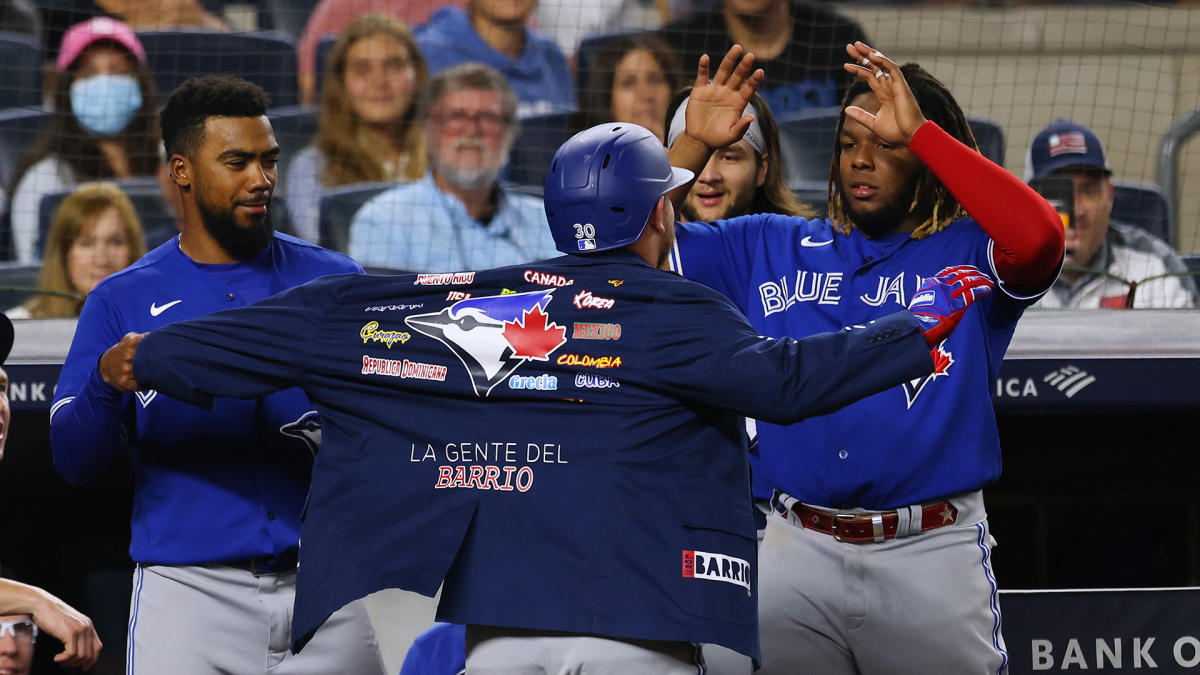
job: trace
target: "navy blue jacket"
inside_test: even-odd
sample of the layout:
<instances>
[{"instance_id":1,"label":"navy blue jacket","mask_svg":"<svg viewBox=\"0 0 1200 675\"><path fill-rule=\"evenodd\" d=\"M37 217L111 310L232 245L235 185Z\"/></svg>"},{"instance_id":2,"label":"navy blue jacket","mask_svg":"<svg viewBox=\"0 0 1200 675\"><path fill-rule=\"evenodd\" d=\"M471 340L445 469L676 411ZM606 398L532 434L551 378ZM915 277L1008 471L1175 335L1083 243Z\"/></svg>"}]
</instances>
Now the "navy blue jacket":
<instances>
[{"instance_id":1,"label":"navy blue jacket","mask_svg":"<svg viewBox=\"0 0 1200 675\"><path fill-rule=\"evenodd\" d=\"M651 267L630 252L620 251L471 273L326 277L248 307L157 329L140 344L133 367L139 384L203 406L215 395L251 397L294 385L304 390L323 417L323 445L316 462L302 541L293 635L298 648L336 608L382 588L396 587L432 595L445 579L438 620L647 639L718 643L757 658L755 536L742 415L783 424L825 412L932 370L932 360L916 322L906 310L867 325L801 340L761 338L730 302L709 288Z\"/></svg>"}]
</instances>

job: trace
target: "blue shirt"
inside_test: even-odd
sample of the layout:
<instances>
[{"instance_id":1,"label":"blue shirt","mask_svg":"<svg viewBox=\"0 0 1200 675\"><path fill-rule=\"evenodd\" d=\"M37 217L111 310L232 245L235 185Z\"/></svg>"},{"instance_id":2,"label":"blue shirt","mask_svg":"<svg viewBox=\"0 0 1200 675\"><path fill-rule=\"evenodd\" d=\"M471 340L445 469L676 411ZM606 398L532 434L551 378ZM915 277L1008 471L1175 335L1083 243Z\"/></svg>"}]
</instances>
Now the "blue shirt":
<instances>
[{"instance_id":1,"label":"blue shirt","mask_svg":"<svg viewBox=\"0 0 1200 675\"><path fill-rule=\"evenodd\" d=\"M422 179L387 190L368 201L356 214L349 229L348 253L362 265L415 272L473 270L524 263L558 255L547 224L542 201L534 197L498 188L498 209L487 225L471 217L463 203L457 197L438 188L430 173Z\"/></svg>"},{"instance_id":2,"label":"blue shirt","mask_svg":"<svg viewBox=\"0 0 1200 675\"><path fill-rule=\"evenodd\" d=\"M438 622L417 637L406 653L399 675L458 675L465 670L465 625Z\"/></svg>"},{"instance_id":3,"label":"blue shirt","mask_svg":"<svg viewBox=\"0 0 1200 675\"><path fill-rule=\"evenodd\" d=\"M446 7L435 12L427 23L418 27L413 31L431 76L449 67L466 62L479 62L494 68L504 75L515 91L520 102L518 113L520 117L574 109L577 105L573 78L565 57L554 41L527 28L524 51L515 59L496 51L482 39L474 29L466 12L457 7Z\"/></svg>"},{"instance_id":4,"label":"blue shirt","mask_svg":"<svg viewBox=\"0 0 1200 675\"><path fill-rule=\"evenodd\" d=\"M133 366L137 382L203 405L214 395L257 396L294 384L303 388L322 415L324 440L313 473L311 500L304 525L292 637L302 643L331 613L348 602L384 588L397 587L432 596L442 584L438 621L646 639L717 643L756 657L755 538L742 414L784 423L819 413L929 371L932 365L923 335L907 310L865 327L799 340L761 338L729 302L710 289L649 266L638 256L622 250L478 272L391 276L349 276L325 278L257 304L158 329L140 343Z\"/></svg>"},{"instance_id":5,"label":"blue shirt","mask_svg":"<svg viewBox=\"0 0 1200 675\"><path fill-rule=\"evenodd\" d=\"M866 398L837 411L790 426L758 424L758 453L753 457L756 497L769 498L773 487L809 503L831 507L889 509L982 488L1001 474L1001 453L990 391L1021 312L1038 297L1016 297L1001 286L970 308L955 331L937 349L936 372ZM998 278L992 263L992 241L970 217L924 239L914 240L906 233L869 241L855 228L848 237L837 232L829 221L763 214L710 223L680 223L672 264L684 276L705 283L732 300L762 335L800 337L873 320L906 306L921 280L952 264L972 264Z\"/></svg>"},{"instance_id":6,"label":"blue shirt","mask_svg":"<svg viewBox=\"0 0 1200 675\"><path fill-rule=\"evenodd\" d=\"M234 560L293 549L299 540L300 517L320 433L320 422L303 393L294 388L254 400L219 399L208 412L153 391L122 395L102 380L97 367L99 356L129 332L142 332L230 307L242 307L324 274L362 271L350 258L278 233L268 247L254 260L229 264L196 264L180 250L177 236L144 256L141 260L101 282L87 298L58 383L51 411L51 441L55 467L70 482L78 485L96 476L122 452L128 453L134 473L135 492L131 526L130 556L139 563L190 564Z\"/></svg>"}]
</instances>

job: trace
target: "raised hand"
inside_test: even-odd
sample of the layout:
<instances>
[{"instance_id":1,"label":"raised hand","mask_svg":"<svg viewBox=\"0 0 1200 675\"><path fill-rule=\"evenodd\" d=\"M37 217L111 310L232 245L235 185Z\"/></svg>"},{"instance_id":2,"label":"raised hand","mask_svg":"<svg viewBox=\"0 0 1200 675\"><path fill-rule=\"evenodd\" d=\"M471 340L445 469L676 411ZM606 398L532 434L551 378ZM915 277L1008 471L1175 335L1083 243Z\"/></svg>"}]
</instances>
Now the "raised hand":
<instances>
[{"instance_id":1,"label":"raised hand","mask_svg":"<svg viewBox=\"0 0 1200 675\"><path fill-rule=\"evenodd\" d=\"M930 347L935 346L947 337L959 323L968 306L992 291L994 283L987 275L974 266L962 265L944 268L936 275L924 280L910 301L908 309L915 316Z\"/></svg>"},{"instance_id":2,"label":"raised hand","mask_svg":"<svg viewBox=\"0 0 1200 675\"><path fill-rule=\"evenodd\" d=\"M753 94L764 78L763 69L752 70L755 56L747 52L743 57L741 46L736 44L731 47L722 60L715 74L709 79L709 58L707 54L701 56L698 65L696 79L689 98L685 119L685 134L713 150L739 141L755 117L743 113Z\"/></svg>"},{"instance_id":3,"label":"raised hand","mask_svg":"<svg viewBox=\"0 0 1200 675\"><path fill-rule=\"evenodd\" d=\"M845 114L871 129L880 139L893 144L908 145L914 133L927 121L923 114L898 65L878 51L861 41L846 45L846 50L853 63L843 64L846 71L855 75L866 82L880 103L880 109L875 115L857 106L848 106Z\"/></svg>"}]
</instances>

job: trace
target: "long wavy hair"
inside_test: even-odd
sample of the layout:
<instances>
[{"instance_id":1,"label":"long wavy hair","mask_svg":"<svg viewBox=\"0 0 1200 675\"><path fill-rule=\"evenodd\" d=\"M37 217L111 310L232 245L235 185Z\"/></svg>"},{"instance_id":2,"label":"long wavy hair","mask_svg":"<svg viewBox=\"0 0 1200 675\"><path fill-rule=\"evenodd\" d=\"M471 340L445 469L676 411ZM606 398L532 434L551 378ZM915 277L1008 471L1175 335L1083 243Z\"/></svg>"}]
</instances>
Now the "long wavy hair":
<instances>
[{"instance_id":1,"label":"long wavy hair","mask_svg":"<svg viewBox=\"0 0 1200 675\"><path fill-rule=\"evenodd\" d=\"M341 32L330 53L324 78L320 126L315 145L326 160L322 181L327 188L359 182L375 182L389 179L383 165L364 149L360 138L361 120L351 107L344 82L348 53L354 42L380 34L392 37L404 47L416 73L412 99L397 130L396 140L406 159L403 177L410 180L422 177L427 166L423 126L415 122L420 92L427 79L427 65L409 29L400 21L387 14L363 14L351 21Z\"/></svg>"},{"instance_id":2,"label":"long wavy hair","mask_svg":"<svg viewBox=\"0 0 1200 675\"><path fill-rule=\"evenodd\" d=\"M39 280L39 290L56 292L40 294L24 303L32 318L67 318L79 316L86 294L91 290L76 288L70 278L67 259L74 242L86 228L93 227L99 215L111 207L117 210L125 238L128 243L130 255L126 267L147 253L143 229L132 202L116 184L105 181L82 183L66 197L55 211L47 238L46 248Z\"/></svg>"},{"instance_id":3,"label":"long wavy hair","mask_svg":"<svg viewBox=\"0 0 1200 675\"><path fill-rule=\"evenodd\" d=\"M617 65L630 51L643 50L649 53L663 72L670 91L674 91L682 84L681 67L675 51L658 35L651 32L617 36L605 43L598 51L595 62L586 77L583 89L580 93L581 103L576 125L577 129L581 130L613 120L612 97Z\"/></svg>"},{"instance_id":4,"label":"long wavy hair","mask_svg":"<svg viewBox=\"0 0 1200 675\"><path fill-rule=\"evenodd\" d=\"M926 119L931 120L959 141L978 152L979 148L963 111L946 86L939 80L915 63L906 63L900 69ZM907 212L919 218L919 223L910 236L914 239L922 239L945 228L954 221L967 215L958 201L933 173L922 165L913 198ZM846 118L845 110L857 96L871 92L869 84L856 77L844 96L841 113L833 140L834 148L828 189L829 217L836 229L848 235L854 223L845 209L840 177L841 134Z\"/></svg>"},{"instance_id":5,"label":"long wavy hair","mask_svg":"<svg viewBox=\"0 0 1200 675\"><path fill-rule=\"evenodd\" d=\"M767 101L756 92L750 101L764 136L765 153L754 152L756 163L761 163L765 155L767 170L763 185L757 188L752 202L747 213L767 213L812 218L820 215L812 206L799 200L787 184L785 167L778 126ZM691 88L687 87L677 91L669 102L666 119L668 133L671 121L681 102L691 94ZM745 214L731 214L735 216Z\"/></svg>"},{"instance_id":6,"label":"long wavy hair","mask_svg":"<svg viewBox=\"0 0 1200 675\"><path fill-rule=\"evenodd\" d=\"M69 164L77 181L97 180L117 177L97 142L97 138L82 127L73 113L70 98L70 88L76 79L80 66L88 52L98 44L115 46L125 52L141 91L142 103L125 129L115 138L123 145L133 177L155 175L159 161L158 146L158 92L148 69L120 44L110 40L97 40L80 54L64 72L59 73L53 94L52 115L20 162L12 188L18 185L26 172L35 164L50 155Z\"/></svg>"}]
</instances>

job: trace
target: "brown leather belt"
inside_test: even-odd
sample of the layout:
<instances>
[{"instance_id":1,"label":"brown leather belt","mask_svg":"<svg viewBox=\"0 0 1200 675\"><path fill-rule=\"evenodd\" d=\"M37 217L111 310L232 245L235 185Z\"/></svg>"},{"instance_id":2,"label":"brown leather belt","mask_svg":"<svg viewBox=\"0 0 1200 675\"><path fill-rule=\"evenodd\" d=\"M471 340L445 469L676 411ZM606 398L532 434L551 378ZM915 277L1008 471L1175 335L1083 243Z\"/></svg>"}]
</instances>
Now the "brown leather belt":
<instances>
[{"instance_id":1,"label":"brown leather belt","mask_svg":"<svg viewBox=\"0 0 1200 675\"><path fill-rule=\"evenodd\" d=\"M791 511L805 528L831 535L839 541L854 543L879 542L896 537L900 517L895 510L870 514L849 514L831 513L797 502L791 507ZM943 501L922 506L921 532L953 524L957 521L958 511L949 501Z\"/></svg>"}]
</instances>

